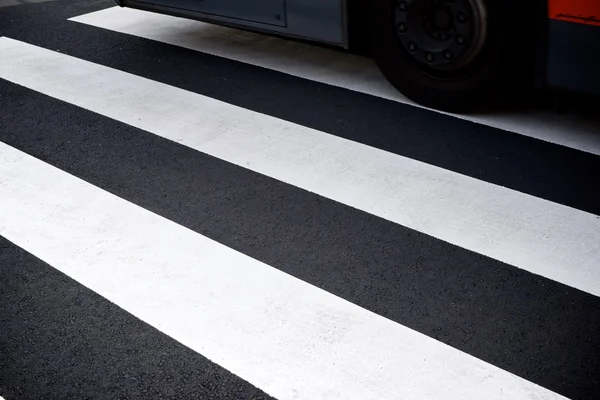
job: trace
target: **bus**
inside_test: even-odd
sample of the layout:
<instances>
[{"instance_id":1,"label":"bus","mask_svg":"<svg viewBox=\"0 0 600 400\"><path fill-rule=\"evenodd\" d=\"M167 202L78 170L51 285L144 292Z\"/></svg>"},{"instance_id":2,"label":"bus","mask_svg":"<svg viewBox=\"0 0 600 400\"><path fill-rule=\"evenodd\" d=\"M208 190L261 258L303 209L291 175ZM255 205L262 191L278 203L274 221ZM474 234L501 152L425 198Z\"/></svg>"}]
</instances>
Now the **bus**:
<instances>
[{"instance_id":1,"label":"bus","mask_svg":"<svg viewBox=\"0 0 600 400\"><path fill-rule=\"evenodd\" d=\"M355 51L373 58L387 80L400 92L413 101L426 107L452 112L469 112L506 103L533 87L600 95L600 0L115 0L117 5L269 34L317 42Z\"/></svg>"}]
</instances>

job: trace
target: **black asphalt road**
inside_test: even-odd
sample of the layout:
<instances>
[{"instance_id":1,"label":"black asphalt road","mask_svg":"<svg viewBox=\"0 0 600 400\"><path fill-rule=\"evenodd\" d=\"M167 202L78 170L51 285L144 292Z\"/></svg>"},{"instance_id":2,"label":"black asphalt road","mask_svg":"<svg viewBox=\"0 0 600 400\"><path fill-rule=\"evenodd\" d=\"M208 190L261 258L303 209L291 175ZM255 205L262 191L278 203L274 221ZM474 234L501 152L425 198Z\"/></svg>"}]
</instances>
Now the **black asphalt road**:
<instances>
[{"instance_id":1,"label":"black asphalt road","mask_svg":"<svg viewBox=\"0 0 600 400\"><path fill-rule=\"evenodd\" d=\"M480 255L209 156L135 128L0 80L0 140L105 190L354 303L572 399L596 399L600 390L600 298ZM6 36L108 66L274 116L585 211L600 215L600 157L413 107L180 48L65 21L70 17L114 5L109 1L63 1L0 7L0 36ZM8 400L39 399L183 398L248 399L269 398L262 392L154 329L0 237L0 395Z\"/></svg>"},{"instance_id":2,"label":"black asphalt road","mask_svg":"<svg viewBox=\"0 0 600 400\"><path fill-rule=\"evenodd\" d=\"M2 283L0 300L0 393L6 400L37 399L190 399L265 400L271 398L246 382L153 328L4 239L0 236L0 260Z\"/></svg>"}]
</instances>

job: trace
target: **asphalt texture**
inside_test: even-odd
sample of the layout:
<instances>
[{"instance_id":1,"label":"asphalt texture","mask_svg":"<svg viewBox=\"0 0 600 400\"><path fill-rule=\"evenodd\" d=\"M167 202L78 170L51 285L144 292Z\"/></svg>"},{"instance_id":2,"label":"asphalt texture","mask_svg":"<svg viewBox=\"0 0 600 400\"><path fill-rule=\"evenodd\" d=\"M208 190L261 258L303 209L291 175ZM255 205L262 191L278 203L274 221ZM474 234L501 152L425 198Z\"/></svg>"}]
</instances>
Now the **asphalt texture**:
<instances>
[{"instance_id":1,"label":"asphalt texture","mask_svg":"<svg viewBox=\"0 0 600 400\"><path fill-rule=\"evenodd\" d=\"M266 400L271 398L243 380L165 335L6 240L0 236L0 262L3 288L0 292L0 389L4 399L191 399Z\"/></svg>"},{"instance_id":2,"label":"asphalt texture","mask_svg":"<svg viewBox=\"0 0 600 400\"><path fill-rule=\"evenodd\" d=\"M225 162L151 134L13 84L0 79L0 141L131 202L358 305L572 399L594 399L600 391L600 302L599 298ZM456 118L185 49L65 21L70 17L114 5L109 1L64 1L0 7L0 36L6 36L131 73L303 125L600 216L600 192L596 181L600 173L600 157ZM151 327L0 237L0 395L7 399L166 398L265 399L269 397L251 385Z\"/></svg>"}]
</instances>

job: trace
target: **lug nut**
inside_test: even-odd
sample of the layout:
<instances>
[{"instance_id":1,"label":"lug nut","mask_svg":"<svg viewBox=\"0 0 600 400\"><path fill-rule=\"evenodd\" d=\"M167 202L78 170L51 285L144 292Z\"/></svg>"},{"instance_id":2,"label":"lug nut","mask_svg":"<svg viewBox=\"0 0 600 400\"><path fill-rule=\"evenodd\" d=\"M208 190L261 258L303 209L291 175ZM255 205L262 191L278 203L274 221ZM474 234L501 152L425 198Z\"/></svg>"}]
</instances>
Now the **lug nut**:
<instances>
[{"instance_id":1,"label":"lug nut","mask_svg":"<svg viewBox=\"0 0 600 400\"><path fill-rule=\"evenodd\" d=\"M406 24L404 23L399 23L398 26L398 30L402 33L406 32Z\"/></svg>"},{"instance_id":2,"label":"lug nut","mask_svg":"<svg viewBox=\"0 0 600 400\"><path fill-rule=\"evenodd\" d=\"M463 12L459 12L457 16L458 21L461 23L465 23L467 20L467 15Z\"/></svg>"},{"instance_id":3,"label":"lug nut","mask_svg":"<svg viewBox=\"0 0 600 400\"><path fill-rule=\"evenodd\" d=\"M453 58L453 54L450 50L446 50L444 53L444 57L448 60L451 60Z\"/></svg>"},{"instance_id":4,"label":"lug nut","mask_svg":"<svg viewBox=\"0 0 600 400\"><path fill-rule=\"evenodd\" d=\"M407 9L407 3L405 1L401 1L398 5L399 9L402 11L406 11Z\"/></svg>"},{"instance_id":5,"label":"lug nut","mask_svg":"<svg viewBox=\"0 0 600 400\"><path fill-rule=\"evenodd\" d=\"M459 35L456 38L457 43L461 45L464 45L465 41L465 38L463 36Z\"/></svg>"},{"instance_id":6,"label":"lug nut","mask_svg":"<svg viewBox=\"0 0 600 400\"><path fill-rule=\"evenodd\" d=\"M430 63L434 62L435 58L433 54L431 53L427 53L426 56L426 60Z\"/></svg>"},{"instance_id":7,"label":"lug nut","mask_svg":"<svg viewBox=\"0 0 600 400\"><path fill-rule=\"evenodd\" d=\"M412 52L415 52L417 49L417 47L415 43L414 42L410 42L408 45L408 49Z\"/></svg>"}]
</instances>

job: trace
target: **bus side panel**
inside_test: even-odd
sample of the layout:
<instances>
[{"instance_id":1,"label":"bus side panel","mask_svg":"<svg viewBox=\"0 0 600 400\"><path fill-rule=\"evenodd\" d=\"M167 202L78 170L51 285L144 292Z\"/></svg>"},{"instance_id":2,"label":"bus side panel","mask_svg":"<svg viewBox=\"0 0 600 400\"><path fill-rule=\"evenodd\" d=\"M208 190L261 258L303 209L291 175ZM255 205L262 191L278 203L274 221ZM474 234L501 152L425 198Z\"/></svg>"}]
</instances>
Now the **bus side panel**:
<instances>
[{"instance_id":1,"label":"bus side panel","mask_svg":"<svg viewBox=\"0 0 600 400\"><path fill-rule=\"evenodd\" d=\"M548 8L549 18L547 49L547 72L546 77L548 86L558 89L570 90L600 96L600 0L549 0Z\"/></svg>"},{"instance_id":2,"label":"bus side panel","mask_svg":"<svg viewBox=\"0 0 600 400\"><path fill-rule=\"evenodd\" d=\"M348 47L348 42L346 28L346 19L345 4L346 0L286 0L286 8L289 32L295 35L345 47Z\"/></svg>"},{"instance_id":3,"label":"bus side panel","mask_svg":"<svg viewBox=\"0 0 600 400\"><path fill-rule=\"evenodd\" d=\"M285 0L248 0L244 1L234 0L150 0L155 4L183 10L193 10L204 13L217 16L224 16L250 22L256 22L273 25L285 26Z\"/></svg>"},{"instance_id":4,"label":"bus side panel","mask_svg":"<svg viewBox=\"0 0 600 400\"><path fill-rule=\"evenodd\" d=\"M202 1L196 0L114 0L121 6L203 21L238 28L310 40L344 47L348 46L345 25L345 0L283 0L285 15L281 16L279 7L273 7L271 16L263 14L258 18L254 16L247 19L241 18L240 10L250 17L249 6L255 0L227 0L232 6L228 8L216 3L213 9L203 6ZM252 12L261 11L253 8ZM239 6L238 2L244 6Z\"/></svg>"}]
</instances>

